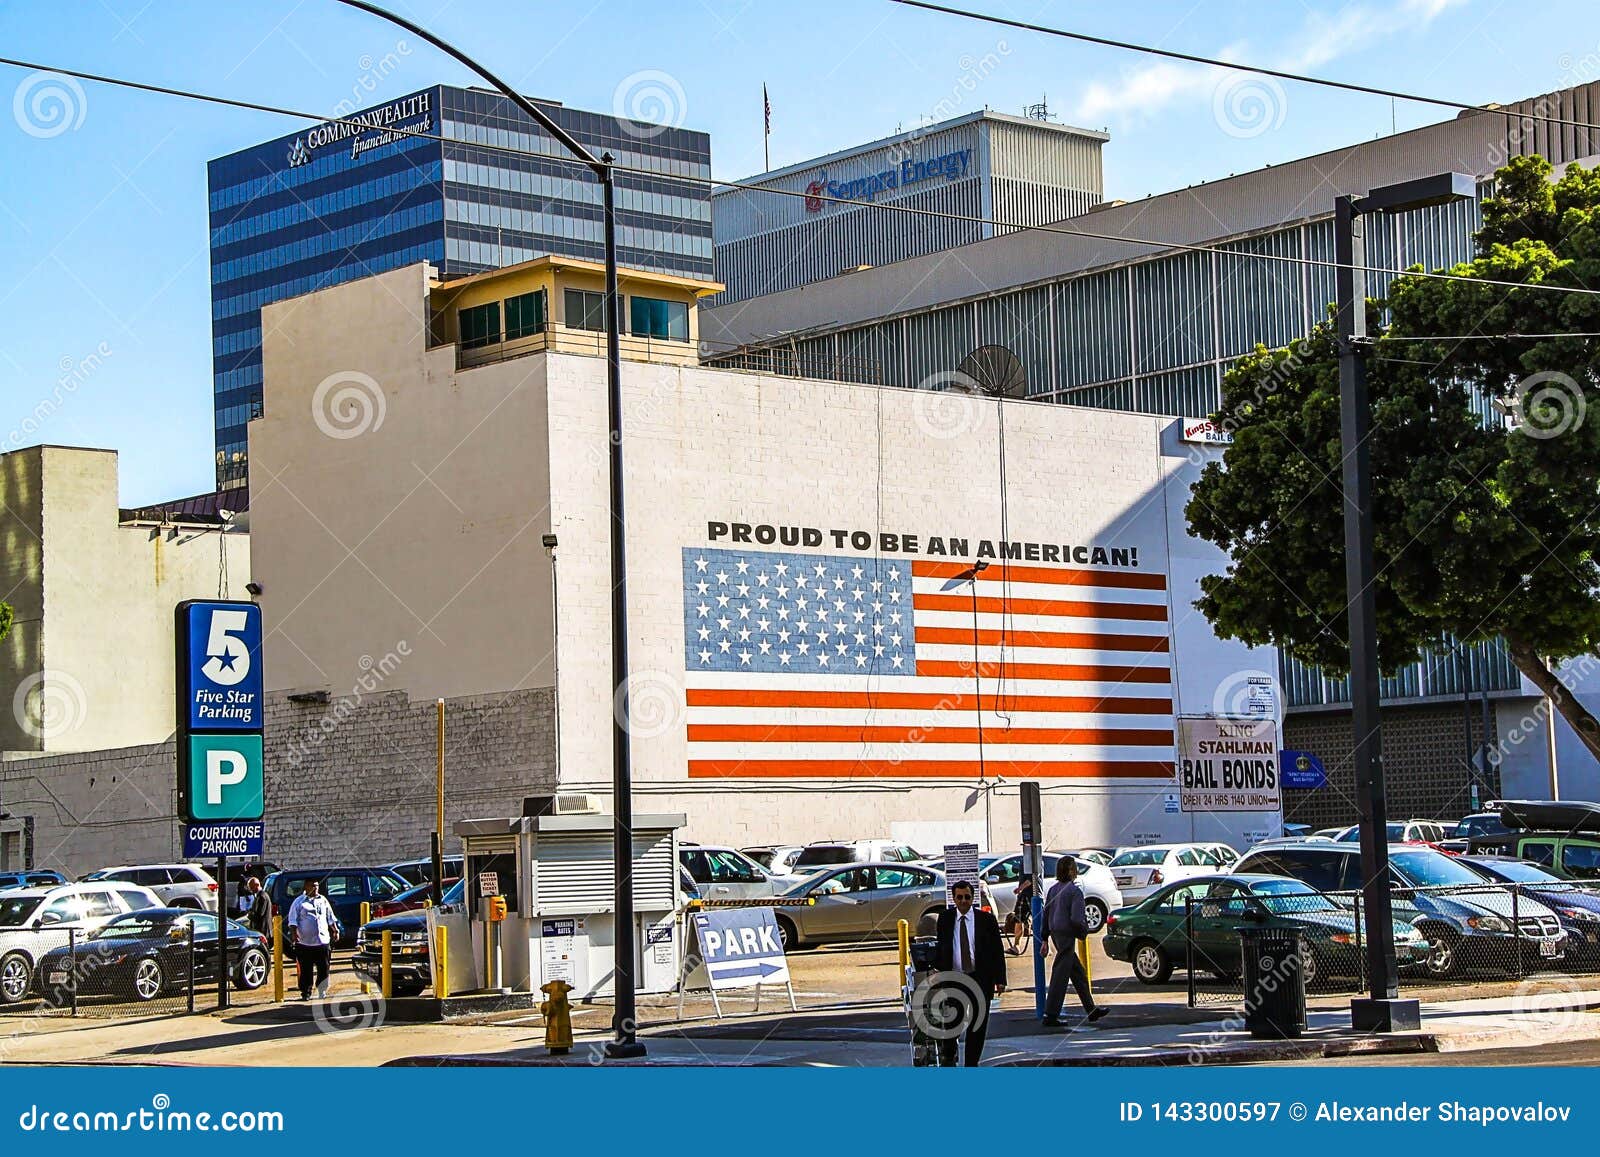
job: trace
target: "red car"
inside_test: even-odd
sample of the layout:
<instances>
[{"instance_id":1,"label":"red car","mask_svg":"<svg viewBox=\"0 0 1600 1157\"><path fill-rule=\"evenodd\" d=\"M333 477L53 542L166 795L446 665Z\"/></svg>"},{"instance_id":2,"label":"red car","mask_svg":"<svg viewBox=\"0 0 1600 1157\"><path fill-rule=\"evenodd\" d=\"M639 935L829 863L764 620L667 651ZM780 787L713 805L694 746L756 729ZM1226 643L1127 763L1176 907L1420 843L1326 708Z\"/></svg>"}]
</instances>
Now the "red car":
<instances>
[{"instance_id":1,"label":"red car","mask_svg":"<svg viewBox=\"0 0 1600 1157\"><path fill-rule=\"evenodd\" d=\"M432 883L424 883L407 890L390 899L374 905L370 916L375 919L424 908L431 898ZM458 878L448 878L442 883L441 892L447 890L458 882Z\"/></svg>"}]
</instances>

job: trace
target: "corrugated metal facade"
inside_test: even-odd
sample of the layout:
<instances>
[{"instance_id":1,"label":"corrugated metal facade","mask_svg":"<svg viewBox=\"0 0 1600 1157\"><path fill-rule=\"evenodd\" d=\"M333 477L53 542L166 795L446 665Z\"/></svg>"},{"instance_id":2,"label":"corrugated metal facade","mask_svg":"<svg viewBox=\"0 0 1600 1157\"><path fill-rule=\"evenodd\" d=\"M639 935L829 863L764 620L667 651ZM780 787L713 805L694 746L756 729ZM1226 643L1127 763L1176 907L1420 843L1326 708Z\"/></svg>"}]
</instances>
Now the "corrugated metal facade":
<instances>
[{"instance_id":1,"label":"corrugated metal facade","mask_svg":"<svg viewBox=\"0 0 1600 1157\"><path fill-rule=\"evenodd\" d=\"M1052 222L1084 213L1102 200L1100 151L1105 135L985 112L974 114L755 179L760 185L792 194L776 196L745 188L720 190L712 198L716 275L728 288L707 303L721 305L817 282L863 265L881 266L918 255L948 250L996 235L988 221L998 219L1024 226ZM873 203L858 207L792 195L818 191ZM880 210L882 203L983 220L973 221ZM939 171L928 176L930 161Z\"/></svg>"}]
</instances>

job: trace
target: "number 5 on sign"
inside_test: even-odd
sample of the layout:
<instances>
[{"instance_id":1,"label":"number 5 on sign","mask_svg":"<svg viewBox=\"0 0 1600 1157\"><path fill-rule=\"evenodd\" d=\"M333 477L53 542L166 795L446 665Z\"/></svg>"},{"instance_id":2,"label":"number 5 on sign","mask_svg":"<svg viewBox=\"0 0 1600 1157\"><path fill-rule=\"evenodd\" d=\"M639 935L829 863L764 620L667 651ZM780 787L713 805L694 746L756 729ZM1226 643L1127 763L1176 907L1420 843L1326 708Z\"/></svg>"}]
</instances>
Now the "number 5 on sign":
<instances>
[{"instance_id":1,"label":"number 5 on sign","mask_svg":"<svg viewBox=\"0 0 1600 1157\"><path fill-rule=\"evenodd\" d=\"M250 614L243 610L213 609L206 646L207 661L202 665L202 674L212 682L224 686L233 686L243 681L249 674L251 667L250 652L241 635L248 629Z\"/></svg>"}]
</instances>

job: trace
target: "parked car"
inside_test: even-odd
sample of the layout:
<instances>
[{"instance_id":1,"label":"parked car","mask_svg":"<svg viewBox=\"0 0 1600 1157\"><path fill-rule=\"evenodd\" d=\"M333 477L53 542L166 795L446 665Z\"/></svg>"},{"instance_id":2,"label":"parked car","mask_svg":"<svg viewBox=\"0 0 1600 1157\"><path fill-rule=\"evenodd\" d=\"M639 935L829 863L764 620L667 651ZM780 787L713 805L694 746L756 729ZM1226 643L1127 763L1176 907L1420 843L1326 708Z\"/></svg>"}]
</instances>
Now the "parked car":
<instances>
[{"instance_id":1,"label":"parked car","mask_svg":"<svg viewBox=\"0 0 1600 1157\"><path fill-rule=\"evenodd\" d=\"M425 909L431 901L433 886L431 881L420 884L401 893L388 900L377 902L372 905L371 914L374 919L398 914L402 912ZM441 890L441 903L443 895L460 881L453 877L443 880Z\"/></svg>"},{"instance_id":2,"label":"parked car","mask_svg":"<svg viewBox=\"0 0 1600 1157\"><path fill-rule=\"evenodd\" d=\"M187 984L189 975L189 928L193 928L194 979L198 984L216 981L221 956L217 916L187 907L145 908L113 918L77 946L53 949L42 957L37 969L39 991L47 1004L62 1005L70 1000L69 978L75 976L77 996L117 996L144 1002ZM258 989L266 982L270 963L266 938L237 922L227 921L230 985L241 990Z\"/></svg>"},{"instance_id":3,"label":"parked car","mask_svg":"<svg viewBox=\"0 0 1600 1157\"><path fill-rule=\"evenodd\" d=\"M792 887L785 896L814 898L813 905L776 908L775 916L786 951L805 945L837 941L895 939L899 919L909 920L915 935L933 935L937 916L946 906L944 874L925 867L895 862L878 862L852 865L822 871Z\"/></svg>"},{"instance_id":4,"label":"parked car","mask_svg":"<svg viewBox=\"0 0 1600 1157\"><path fill-rule=\"evenodd\" d=\"M1186 966L1191 913L1196 967L1227 978L1241 975L1242 967L1239 927L1255 921L1291 926L1303 934L1302 972L1308 985L1332 976L1361 976L1360 944L1354 912L1299 881L1276 876L1234 873L1186 880L1163 887L1141 903L1113 913L1108 921L1103 947L1111 958L1131 963L1136 977L1144 984L1165 984L1174 968ZM1394 920L1397 962L1404 968L1423 964L1430 948L1424 936L1403 919Z\"/></svg>"},{"instance_id":5,"label":"parked car","mask_svg":"<svg viewBox=\"0 0 1600 1157\"><path fill-rule=\"evenodd\" d=\"M774 875L783 876L792 875L794 862L805 847L797 845L748 846L740 850Z\"/></svg>"},{"instance_id":6,"label":"parked car","mask_svg":"<svg viewBox=\"0 0 1600 1157\"><path fill-rule=\"evenodd\" d=\"M23 871L0 872L0 892L17 888L32 887L50 887L70 882L59 872L47 869L31 869Z\"/></svg>"},{"instance_id":7,"label":"parked car","mask_svg":"<svg viewBox=\"0 0 1600 1157\"><path fill-rule=\"evenodd\" d=\"M112 867L101 869L85 876L82 882L115 881L139 885L151 889L165 906L215 912L221 903L219 883L201 866L185 863Z\"/></svg>"},{"instance_id":8,"label":"parked car","mask_svg":"<svg viewBox=\"0 0 1600 1157\"><path fill-rule=\"evenodd\" d=\"M1308 839L1335 840L1347 830L1346 827L1340 827L1319 829L1311 833Z\"/></svg>"},{"instance_id":9,"label":"parked car","mask_svg":"<svg viewBox=\"0 0 1600 1157\"><path fill-rule=\"evenodd\" d=\"M426 911L419 907L372 920L358 930L352 964L353 969L370 982L382 985L382 932L391 931L391 992L398 996L416 996L431 985L430 946L428 940ZM457 909L463 904L465 888L461 881L456 881L441 897L442 909Z\"/></svg>"},{"instance_id":10,"label":"parked car","mask_svg":"<svg viewBox=\"0 0 1600 1157\"><path fill-rule=\"evenodd\" d=\"M1470 837L1469 848L1472 853L1507 855L1532 862L1561 878L1586 881L1600 880L1600 804L1577 801L1501 801L1498 813L1506 828L1505 833Z\"/></svg>"},{"instance_id":11,"label":"parked car","mask_svg":"<svg viewBox=\"0 0 1600 1157\"><path fill-rule=\"evenodd\" d=\"M777 878L749 857L731 847L711 846L680 842L679 853L680 861L696 884L700 897L704 899L749 899L775 896L793 884L795 880Z\"/></svg>"},{"instance_id":12,"label":"parked car","mask_svg":"<svg viewBox=\"0 0 1600 1157\"><path fill-rule=\"evenodd\" d=\"M1445 842L1459 841L1462 845L1461 850L1466 851L1465 842L1475 838L1504 835L1510 832L1499 811L1484 811L1468 815L1459 820Z\"/></svg>"},{"instance_id":13,"label":"parked car","mask_svg":"<svg viewBox=\"0 0 1600 1157\"><path fill-rule=\"evenodd\" d=\"M1469 968L1502 971L1551 965L1564 957L1568 937L1557 914L1544 903L1524 898L1515 901L1506 890L1486 884L1481 876L1452 856L1418 844L1392 844L1389 853L1394 889L1394 916L1405 919L1430 941L1425 971L1435 979L1448 979ZM1240 860L1237 872L1293 877L1324 893L1356 893L1362 886L1360 847L1345 842L1307 843L1300 846L1253 850Z\"/></svg>"},{"instance_id":14,"label":"parked car","mask_svg":"<svg viewBox=\"0 0 1600 1157\"><path fill-rule=\"evenodd\" d=\"M1077 850L1077 854L1083 859L1106 866L1110 864L1119 849L1107 847L1086 847Z\"/></svg>"},{"instance_id":15,"label":"parked car","mask_svg":"<svg viewBox=\"0 0 1600 1157\"><path fill-rule=\"evenodd\" d=\"M1237 859L1237 853L1227 848L1233 855L1225 860L1217 850L1225 845L1189 843L1151 845L1122 849L1113 859L1109 867L1116 885L1120 890L1126 903L1135 903L1146 898L1163 885L1182 879L1214 874L1228 869Z\"/></svg>"},{"instance_id":16,"label":"parked car","mask_svg":"<svg viewBox=\"0 0 1600 1157\"><path fill-rule=\"evenodd\" d=\"M23 1000L32 988L38 960L51 950L68 944L75 936L83 938L116 917L131 912L163 906L157 896L146 888L118 882L107 881L10 890L0 894L0 1003L13 1004Z\"/></svg>"},{"instance_id":17,"label":"parked car","mask_svg":"<svg viewBox=\"0 0 1600 1157\"><path fill-rule=\"evenodd\" d=\"M1078 882L1085 895L1085 913L1091 934L1100 931L1109 913L1125 903L1108 868L1084 859L1078 852L1058 851L1044 853L1043 860L1045 878L1043 894L1047 894L1055 879L1060 859L1066 855L1072 855L1078 864ZM1019 852L1007 856L983 856L981 877L988 889L996 916L1002 919L1015 908L1017 887L1024 872L1024 856Z\"/></svg>"},{"instance_id":18,"label":"parked car","mask_svg":"<svg viewBox=\"0 0 1600 1157\"><path fill-rule=\"evenodd\" d=\"M361 904L367 902L375 905L394 898L411 887L404 878L386 868L348 867L278 871L268 878L264 885L277 912L286 915L293 900L301 894L308 878L322 881L322 893L330 902L343 931L339 943L342 947L353 944L360 924ZM286 935L293 931L286 927Z\"/></svg>"},{"instance_id":19,"label":"parked car","mask_svg":"<svg viewBox=\"0 0 1600 1157\"><path fill-rule=\"evenodd\" d=\"M911 846L890 840L873 839L852 841L818 841L807 845L794 860L791 870L797 875L804 875L821 869L845 864L878 862L899 863L921 863L925 857Z\"/></svg>"},{"instance_id":20,"label":"parked car","mask_svg":"<svg viewBox=\"0 0 1600 1157\"><path fill-rule=\"evenodd\" d=\"M1600 893L1563 879L1534 864L1510 857L1468 854L1460 857L1460 861L1489 880L1509 884L1530 885L1526 892L1557 913L1568 933L1569 954L1591 963L1600 958Z\"/></svg>"},{"instance_id":21,"label":"parked car","mask_svg":"<svg viewBox=\"0 0 1600 1157\"><path fill-rule=\"evenodd\" d=\"M433 867L431 857L393 863L385 866L390 871L401 877L413 886L431 883ZM460 855L446 855L442 860L445 879L460 879L464 870L464 857Z\"/></svg>"},{"instance_id":22,"label":"parked car","mask_svg":"<svg viewBox=\"0 0 1600 1157\"><path fill-rule=\"evenodd\" d=\"M1388 843L1408 843L1438 845L1445 837L1444 825L1435 821L1421 820L1389 821L1386 826ZM1358 823L1343 829L1335 838L1338 842L1360 843L1360 827Z\"/></svg>"}]
</instances>

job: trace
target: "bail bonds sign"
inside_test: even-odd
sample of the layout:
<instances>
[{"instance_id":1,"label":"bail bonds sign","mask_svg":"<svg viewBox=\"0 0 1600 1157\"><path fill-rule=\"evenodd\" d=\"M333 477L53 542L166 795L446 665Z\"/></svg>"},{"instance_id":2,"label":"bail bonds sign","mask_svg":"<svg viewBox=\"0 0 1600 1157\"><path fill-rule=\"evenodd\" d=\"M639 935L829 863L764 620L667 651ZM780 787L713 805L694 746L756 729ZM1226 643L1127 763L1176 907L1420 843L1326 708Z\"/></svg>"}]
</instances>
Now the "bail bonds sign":
<instances>
[{"instance_id":1,"label":"bail bonds sign","mask_svg":"<svg viewBox=\"0 0 1600 1157\"><path fill-rule=\"evenodd\" d=\"M1276 723L1269 719L1182 718L1178 719L1180 800L1182 812L1281 812L1282 797L1279 767L1279 743Z\"/></svg>"}]
</instances>

